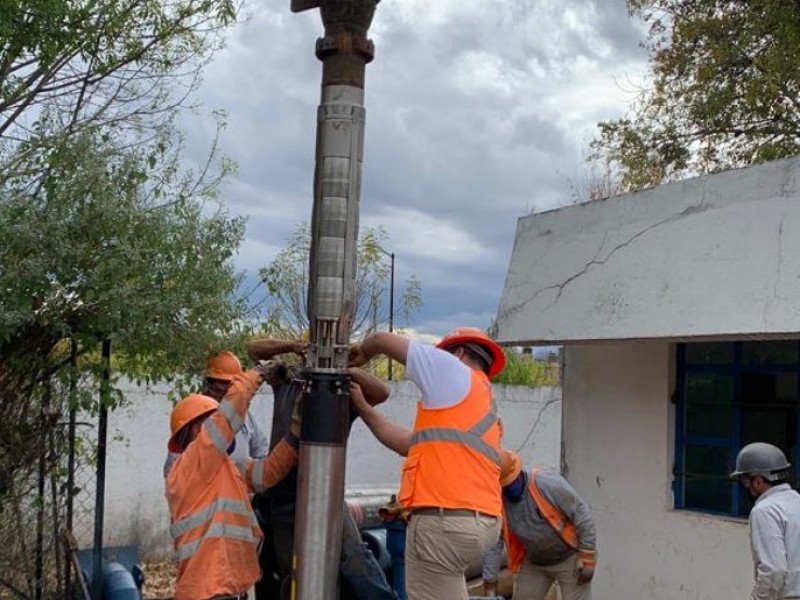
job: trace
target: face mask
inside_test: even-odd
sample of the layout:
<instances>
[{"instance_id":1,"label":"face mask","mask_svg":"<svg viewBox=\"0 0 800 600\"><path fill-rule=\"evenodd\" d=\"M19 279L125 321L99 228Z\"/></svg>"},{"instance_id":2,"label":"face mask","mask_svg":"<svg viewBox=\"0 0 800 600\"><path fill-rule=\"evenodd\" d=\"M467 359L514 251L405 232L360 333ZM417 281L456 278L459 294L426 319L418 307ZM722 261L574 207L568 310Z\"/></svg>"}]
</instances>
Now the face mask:
<instances>
[{"instance_id":1,"label":"face mask","mask_svg":"<svg viewBox=\"0 0 800 600\"><path fill-rule=\"evenodd\" d=\"M510 502L516 502L520 500L525 489L525 478L524 473L520 473L520 475L509 485L503 488L503 494Z\"/></svg>"}]
</instances>

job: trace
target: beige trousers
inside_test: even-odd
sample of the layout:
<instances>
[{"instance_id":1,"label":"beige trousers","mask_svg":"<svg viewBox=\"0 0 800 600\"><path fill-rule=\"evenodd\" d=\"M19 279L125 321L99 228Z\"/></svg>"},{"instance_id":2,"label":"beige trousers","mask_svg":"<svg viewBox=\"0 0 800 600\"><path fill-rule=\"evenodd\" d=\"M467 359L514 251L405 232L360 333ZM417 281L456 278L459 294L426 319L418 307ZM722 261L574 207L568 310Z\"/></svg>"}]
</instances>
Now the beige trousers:
<instances>
[{"instance_id":1,"label":"beige trousers","mask_svg":"<svg viewBox=\"0 0 800 600\"><path fill-rule=\"evenodd\" d=\"M563 561L552 566L541 566L535 565L526 560L514 580L513 595L514 600L544 600L553 583L557 582L561 592L561 600L591 600L591 583L579 584L578 579L577 552Z\"/></svg>"},{"instance_id":2,"label":"beige trousers","mask_svg":"<svg viewBox=\"0 0 800 600\"><path fill-rule=\"evenodd\" d=\"M407 600L468 600L465 572L472 563L479 564L484 554L497 542L501 529L501 519L477 514L466 516L413 515L408 525L405 555Z\"/></svg>"}]
</instances>

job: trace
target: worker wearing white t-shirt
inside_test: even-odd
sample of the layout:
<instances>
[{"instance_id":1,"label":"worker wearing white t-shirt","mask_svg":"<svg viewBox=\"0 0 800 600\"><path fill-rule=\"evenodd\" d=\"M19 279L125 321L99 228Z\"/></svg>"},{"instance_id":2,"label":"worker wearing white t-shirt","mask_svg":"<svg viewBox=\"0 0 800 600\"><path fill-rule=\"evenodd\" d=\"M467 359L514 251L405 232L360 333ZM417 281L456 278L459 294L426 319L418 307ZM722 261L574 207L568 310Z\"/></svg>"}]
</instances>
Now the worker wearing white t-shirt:
<instances>
[{"instance_id":1,"label":"worker wearing white t-shirt","mask_svg":"<svg viewBox=\"0 0 800 600\"><path fill-rule=\"evenodd\" d=\"M406 376L418 386L422 394L413 431L392 422L366 403L358 386L351 388L351 401L366 424L381 443L407 458L403 470L398 500L411 513L406 542L406 592L409 600L468 599L464 573L470 564L480 561L485 552L497 541L500 532L501 494L499 482L500 464L500 428L497 408L492 398L490 379L505 367L505 357L501 348L481 331L473 328L461 328L447 335L434 348L389 332L370 334L362 343L351 347L350 366L362 366L376 355L383 354L406 365Z\"/></svg>"}]
</instances>

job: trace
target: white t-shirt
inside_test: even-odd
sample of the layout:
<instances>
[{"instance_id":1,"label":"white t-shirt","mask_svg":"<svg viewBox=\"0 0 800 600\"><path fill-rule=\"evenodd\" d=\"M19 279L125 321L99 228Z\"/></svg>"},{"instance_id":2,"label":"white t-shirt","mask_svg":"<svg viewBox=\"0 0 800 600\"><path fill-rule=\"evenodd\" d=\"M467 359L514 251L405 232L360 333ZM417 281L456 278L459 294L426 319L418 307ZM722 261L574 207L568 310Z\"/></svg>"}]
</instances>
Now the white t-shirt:
<instances>
[{"instance_id":1,"label":"white t-shirt","mask_svg":"<svg viewBox=\"0 0 800 600\"><path fill-rule=\"evenodd\" d=\"M411 340L408 347L406 370L407 377L417 385L422 393L422 402L425 408L434 409L451 407L461 402L470 390L472 376L471 369L452 354L432 346Z\"/></svg>"}]
</instances>

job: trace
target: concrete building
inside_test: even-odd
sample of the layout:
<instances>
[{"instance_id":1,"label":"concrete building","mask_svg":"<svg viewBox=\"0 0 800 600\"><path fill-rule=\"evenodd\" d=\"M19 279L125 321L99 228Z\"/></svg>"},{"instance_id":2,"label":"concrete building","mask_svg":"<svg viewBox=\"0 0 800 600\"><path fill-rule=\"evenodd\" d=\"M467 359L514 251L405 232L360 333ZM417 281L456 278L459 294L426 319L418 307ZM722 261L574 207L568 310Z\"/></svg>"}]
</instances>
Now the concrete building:
<instances>
[{"instance_id":1,"label":"concrete building","mask_svg":"<svg viewBox=\"0 0 800 600\"><path fill-rule=\"evenodd\" d=\"M657 189L574 206L521 218L496 321L498 339L516 345L563 345L562 471L595 511L598 528L599 558L595 597L631 600L643 598L720 600L746 596L753 583L746 517L751 504L738 484L727 481L739 446L758 439L782 446L795 466L798 462L800 364L800 160L792 159L662 186Z\"/></svg>"}]
</instances>

